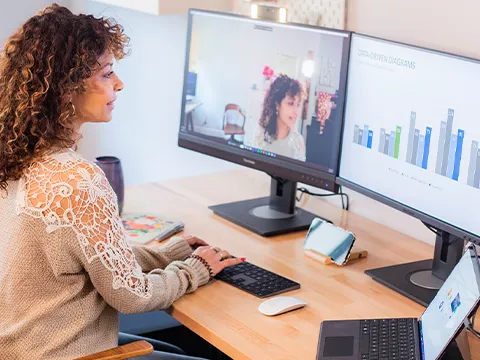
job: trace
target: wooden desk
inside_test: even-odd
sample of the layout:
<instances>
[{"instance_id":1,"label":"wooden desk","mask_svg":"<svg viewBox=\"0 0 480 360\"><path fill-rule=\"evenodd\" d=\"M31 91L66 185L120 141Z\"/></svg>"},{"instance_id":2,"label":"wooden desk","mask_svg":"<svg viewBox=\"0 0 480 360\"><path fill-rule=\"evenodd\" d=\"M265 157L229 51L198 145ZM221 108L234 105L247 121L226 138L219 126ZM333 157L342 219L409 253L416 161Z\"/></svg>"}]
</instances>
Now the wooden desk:
<instances>
[{"instance_id":1,"label":"wooden desk","mask_svg":"<svg viewBox=\"0 0 480 360\"><path fill-rule=\"evenodd\" d=\"M332 319L395 317L419 317L424 310L421 306L399 294L379 284L363 273L366 269L428 258L433 255L433 247L318 199L307 196L300 206L332 220L336 224L353 231L357 236L359 246L369 251L369 257L344 267L325 266L305 256L302 248L305 232L270 238L263 238L216 216L208 209L209 205L269 195L270 177L248 169L131 187L127 187L125 204L128 211L145 211L158 212L182 219L186 224L186 231L204 239L213 245L228 249L233 255L245 257L251 262L300 282L302 287L290 294L308 302L308 307L276 317L267 317L258 312L257 308L262 300L219 281L215 281L178 300L170 310L172 316L234 359L288 359L315 360L320 324L323 320ZM476 360L480 359L480 345L478 340L474 341Z\"/></svg>"}]
</instances>

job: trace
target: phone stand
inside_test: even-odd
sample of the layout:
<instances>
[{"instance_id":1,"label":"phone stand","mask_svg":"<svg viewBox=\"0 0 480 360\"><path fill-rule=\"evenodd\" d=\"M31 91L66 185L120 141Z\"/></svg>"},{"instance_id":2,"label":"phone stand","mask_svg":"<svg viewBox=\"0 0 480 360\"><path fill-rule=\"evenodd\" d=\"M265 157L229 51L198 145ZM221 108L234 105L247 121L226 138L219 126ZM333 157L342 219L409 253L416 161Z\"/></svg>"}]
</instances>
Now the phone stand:
<instances>
[{"instance_id":1,"label":"phone stand","mask_svg":"<svg viewBox=\"0 0 480 360\"><path fill-rule=\"evenodd\" d=\"M324 264L325 265L335 264L331 258L318 252L314 250L308 249L309 250L305 250L305 255L311 258ZM353 246L347 264L355 260L367 257L368 253L366 250L364 250L360 249L355 246Z\"/></svg>"}]
</instances>

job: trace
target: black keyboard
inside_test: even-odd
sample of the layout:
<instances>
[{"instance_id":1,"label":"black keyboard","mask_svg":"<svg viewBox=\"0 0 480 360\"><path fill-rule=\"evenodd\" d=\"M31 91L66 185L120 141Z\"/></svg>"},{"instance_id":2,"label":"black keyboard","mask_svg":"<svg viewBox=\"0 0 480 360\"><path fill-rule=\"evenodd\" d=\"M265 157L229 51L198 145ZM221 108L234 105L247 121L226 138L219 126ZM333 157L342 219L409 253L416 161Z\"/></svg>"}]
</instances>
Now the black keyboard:
<instances>
[{"instance_id":1,"label":"black keyboard","mask_svg":"<svg viewBox=\"0 0 480 360\"><path fill-rule=\"evenodd\" d=\"M246 262L241 262L243 263L226 268L216 275L216 279L223 281L260 298L264 298L300 288L300 284L274 273L250 263Z\"/></svg>"},{"instance_id":2,"label":"black keyboard","mask_svg":"<svg viewBox=\"0 0 480 360\"><path fill-rule=\"evenodd\" d=\"M416 360L417 344L415 340L415 334L414 327L417 326L415 319L407 318L409 319L391 319L361 320L360 341L360 359L364 360L368 359L377 360Z\"/></svg>"}]
</instances>

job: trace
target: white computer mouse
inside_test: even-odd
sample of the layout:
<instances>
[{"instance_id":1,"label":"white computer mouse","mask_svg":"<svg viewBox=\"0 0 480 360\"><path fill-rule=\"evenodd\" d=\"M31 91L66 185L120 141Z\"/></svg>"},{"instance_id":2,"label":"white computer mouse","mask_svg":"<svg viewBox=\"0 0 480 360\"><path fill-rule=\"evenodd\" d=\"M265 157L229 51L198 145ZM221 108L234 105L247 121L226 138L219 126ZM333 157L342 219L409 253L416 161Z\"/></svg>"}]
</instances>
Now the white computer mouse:
<instances>
[{"instance_id":1,"label":"white computer mouse","mask_svg":"<svg viewBox=\"0 0 480 360\"><path fill-rule=\"evenodd\" d=\"M307 303L303 301L293 297L285 296L279 296L267 300L263 302L259 305L258 310L263 314L268 316L272 316L277 315L293 310L304 307Z\"/></svg>"}]
</instances>

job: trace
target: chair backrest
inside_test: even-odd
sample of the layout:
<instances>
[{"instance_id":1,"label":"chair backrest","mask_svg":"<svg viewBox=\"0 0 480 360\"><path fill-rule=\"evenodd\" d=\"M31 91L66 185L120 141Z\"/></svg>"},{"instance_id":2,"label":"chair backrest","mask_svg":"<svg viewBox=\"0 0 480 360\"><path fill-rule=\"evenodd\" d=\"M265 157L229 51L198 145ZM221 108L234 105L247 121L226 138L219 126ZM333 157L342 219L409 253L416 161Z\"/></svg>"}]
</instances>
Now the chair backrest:
<instances>
[{"instance_id":1,"label":"chair backrest","mask_svg":"<svg viewBox=\"0 0 480 360\"><path fill-rule=\"evenodd\" d=\"M245 116L241 110L240 106L236 104L228 103L225 108L224 119L224 127L226 123L231 124L232 124L240 126L243 130L243 128L245 124L246 117ZM243 118L241 122L241 123L238 121L240 116Z\"/></svg>"},{"instance_id":2,"label":"chair backrest","mask_svg":"<svg viewBox=\"0 0 480 360\"><path fill-rule=\"evenodd\" d=\"M230 110L236 110L240 112L241 112L240 107L239 105L235 104L227 104L225 108L225 111Z\"/></svg>"}]
</instances>

